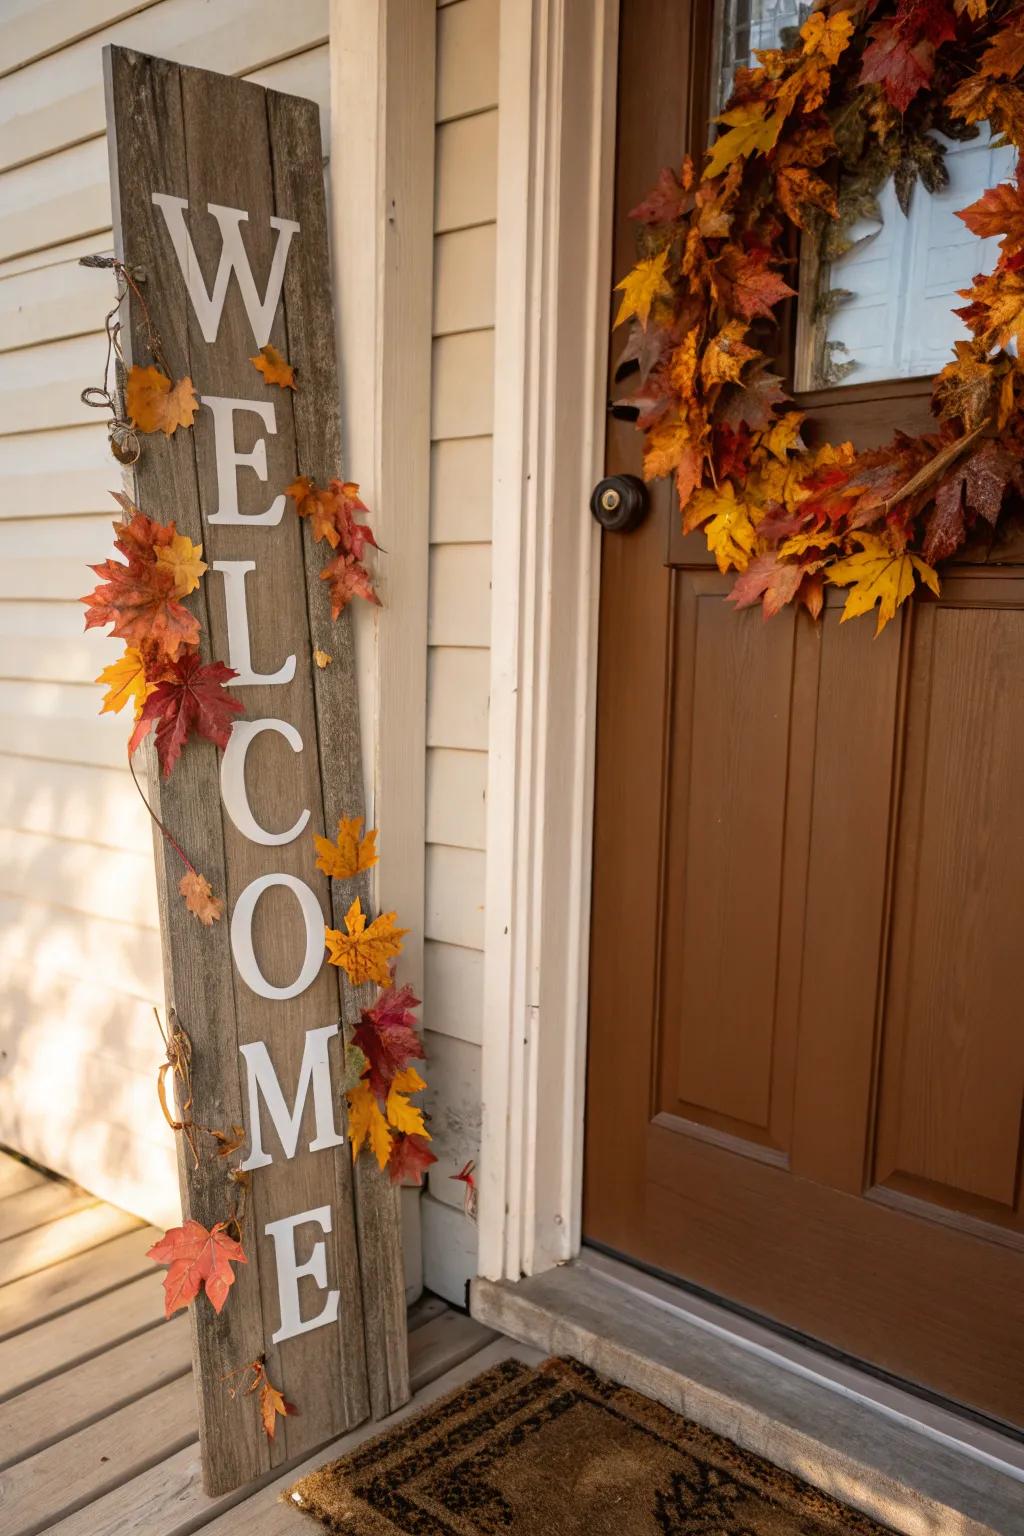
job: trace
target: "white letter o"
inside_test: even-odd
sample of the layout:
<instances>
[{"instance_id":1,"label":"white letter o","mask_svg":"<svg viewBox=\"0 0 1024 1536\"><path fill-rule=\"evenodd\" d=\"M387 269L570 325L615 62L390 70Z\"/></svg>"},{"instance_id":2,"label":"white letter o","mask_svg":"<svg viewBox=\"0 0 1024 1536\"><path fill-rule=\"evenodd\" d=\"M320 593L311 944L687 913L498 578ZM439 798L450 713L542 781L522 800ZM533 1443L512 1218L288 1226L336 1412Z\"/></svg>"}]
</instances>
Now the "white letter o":
<instances>
[{"instance_id":1,"label":"white letter o","mask_svg":"<svg viewBox=\"0 0 1024 1536\"><path fill-rule=\"evenodd\" d=\"M299 995L309 987L316 978L324 958L324 918L317 896L307 884L294 876L278 872L257 877L243 891L234 906L230 932L232 951L236 967L243 981L259 996L274 1000L287 1000ZM306 953L301 969L295 981L287 987L276 987L266 981L257 963L252 942L252 925L256 905L262 893L274 886L285 886L296 895L304 918L306 931Z\"/></svg>"}]
</instances>

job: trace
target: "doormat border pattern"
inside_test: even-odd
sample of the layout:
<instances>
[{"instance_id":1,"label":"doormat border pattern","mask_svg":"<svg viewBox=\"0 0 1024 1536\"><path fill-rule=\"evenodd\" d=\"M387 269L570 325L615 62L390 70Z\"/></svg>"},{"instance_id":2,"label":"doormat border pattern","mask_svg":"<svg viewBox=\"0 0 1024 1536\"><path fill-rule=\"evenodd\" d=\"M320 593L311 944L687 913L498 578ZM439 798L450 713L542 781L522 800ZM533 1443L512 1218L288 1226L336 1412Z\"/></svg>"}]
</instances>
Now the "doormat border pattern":
<instances>
[{"instance_id":1,"label":"doormat border pattern","mask_svg":"<svg viewBox=\"0 0 1024 1536\"><path fill-rule=\"evenodd\" d=\"M494 1480L487 1484L480 1476L575 1404L588 1401L632 1429L639 1429L698 1465L701 1496L712 1524L699 1514L691 1527L684 1504L694 1496L693 1482L658 1494L658 1530L670 1536L690 1530L711 1536L760 1536L746 1524L727 1525L729 1500L738 1492L755 1496L789 1522L785 1529L801 1536L891 1536L890 1530L794 1475L633 1390L609 1381L576 1360L554 1357L533 1368L514 1358L506 1359L389 1430L385 1429L350 1453L302 1478L281 1497L331 1532L355 1536L457 1536L468 1528L461 1521L478 1513L482 1521L474 1530L500 1532L502 1525L493 1523ZM416 1479L431 1474L431 1510L406 1491Z\"/></svg>"}]
</instances>

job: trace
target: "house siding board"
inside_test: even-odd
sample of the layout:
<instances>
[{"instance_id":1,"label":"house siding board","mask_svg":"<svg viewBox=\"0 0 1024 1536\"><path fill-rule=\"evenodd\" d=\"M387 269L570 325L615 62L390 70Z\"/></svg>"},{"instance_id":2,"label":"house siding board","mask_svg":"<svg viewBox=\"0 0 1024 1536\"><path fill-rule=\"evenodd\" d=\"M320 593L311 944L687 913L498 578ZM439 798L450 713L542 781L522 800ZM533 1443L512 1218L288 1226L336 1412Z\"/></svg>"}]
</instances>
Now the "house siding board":
<instances>
[{"instance_id":1,"label":"house siding board","mask_svg":"<svg viewBox=\"0 0 1024 1536\"><path fill-rule=\"evenodd\" d=\"M108 555L119 469L109 454L104 427L77 397L103 366L102 317L112 291L109 276L79 267L79 256L112 248L109 181L103 115L101 48L109 40L236 74L317 100L327 149L329 87L328 0L217 0L159 0L142 6L95 0L33 2L0 20L0 58L17 66L0 77L0 857L0 1139L151 1221L168 1224L180 1211L174 1149L155 1102L153 1084L163 1049L152 1008L164 995L155 901L151 823L131 784L125 761L126 716L98 715L100 696L92 681L122 648L100 633L84 635L79 597L89 584L87 567Z\"/></svg>"},{"instance_id":2,"label":"house siding board","mask_svg":"<svg viewBox=\"0 0 1024 1536\"><path fill-rule=\"evenodd\" d=\"M498 0L457 0L438 7L435 178L435 252L429 620L425 994L430 1112L438 1164L431 1170L422 1210L426 1285L461 1306L476 1260L476 1228L463 1209L464 1186L450 1176L479 1153L481 1016L483 989L485 818L488 730L492 458L495 290Z\"/></svg>"},{"instance_id":3,"label":"house siding board","mask_svg":"<svg viewBox=\"0 0 1024 1536\"><path fill-rule=\"evenodd\" d=\"M83 636L77 598L86 582L85 563L104 559L110 545L109 490L118 483L103 429L77 399L100 363L103 278L78 266L80 255L111 249L111 216L100 75L101 44L114 40L184 62L203 63L318 100L327 150L327 0L298 0L283 8L266 0L157 0L147 5L51 0L0 22L0 51L17 66L0 76L0 730L0 843L9 846L0 887L0 958L8 978L0 1005L0 1137L154 1221L170 1221L178 1207L173 1148L153 1121L152 1083L161 1050L151 1005L161 995L162 971L154 907L150 826L125 772L123 719L100 715L93 680L120 648L102 636ZM425 1205L424 1254L428 1285L461 1303L475 1263L476 1233L462 1209L463 1186L448 1180L453 1158L476 1156L480 1111L479 1066L483 972L484 808L489 680L491 471L497 116L497 0L453 0L438 7L434 348L432 427L424 1016L437 1071L428 1067L442 1161ZM64 1111L47 1115L36 1100L70 1016L81 1038L63 1067Z\"/></svg>"}]
</instances>

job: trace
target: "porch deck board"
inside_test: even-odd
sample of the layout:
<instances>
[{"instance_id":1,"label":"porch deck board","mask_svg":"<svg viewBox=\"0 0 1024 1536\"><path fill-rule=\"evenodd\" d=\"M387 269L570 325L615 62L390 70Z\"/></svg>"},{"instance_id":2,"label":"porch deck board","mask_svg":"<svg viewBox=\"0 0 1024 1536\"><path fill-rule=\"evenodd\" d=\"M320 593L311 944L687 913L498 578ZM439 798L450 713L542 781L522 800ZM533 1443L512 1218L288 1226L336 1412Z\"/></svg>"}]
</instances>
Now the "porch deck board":
<instances>
[{"instance_id":1,"label":"porch deck board","mask_svg":"<svg viewBox=\"0 0 1024 1536\"><path fill-rule=\"evenodd\" d=\"M163 1321L159 1275L144 1256L156 1235L152 1228L0 1152L0 1230L14 1233L0 1240L0 1524L6 1536L110 1536L181 1536L201 1529L215 1536L272 1536L305 1530L307 1522L279 1499L293 1478L379 1432L385 1426L368 1422L298 1465L274 1469L262 1483L212 1499L202 1489L188 1324L183 1316ZM409 1309L410 1371L414 1394L402 1417L504 1357L540 1358L537 1352L507 1340L429 1295Z\"/></svg>"}]
</instances>

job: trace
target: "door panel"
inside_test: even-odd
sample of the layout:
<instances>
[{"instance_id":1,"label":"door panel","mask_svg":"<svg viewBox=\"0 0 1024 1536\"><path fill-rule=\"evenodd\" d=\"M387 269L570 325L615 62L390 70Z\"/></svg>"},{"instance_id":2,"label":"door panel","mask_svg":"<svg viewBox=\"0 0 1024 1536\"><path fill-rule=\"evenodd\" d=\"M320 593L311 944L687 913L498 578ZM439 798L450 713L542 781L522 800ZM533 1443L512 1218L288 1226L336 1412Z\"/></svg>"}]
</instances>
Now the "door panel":
<instances>
[{"instance_id":1,"label":"door panel","mask_svg":"<svg viewBox=\"0 0 1024 1536\"><path fill-rule=\"evenodd\" d=\"M766 624L757 611L736 613L699 537L677 535L678 515L664 486L646 523L634 534L603 537L584 1232L590 1238L979 1411L1024 1427L1024 1227L1021 1192L1024 1032L1019 1001L1024 891L1024 564L985 564L989 550L943 576L942 599L915 598L876 640L870 619L841 623L845 592L830 588L820 624L789 610ZM708 12L665 0L623 0L615 267L628 269L632 240L625 217L665 163L677 161L702 93L686 84L710 32ZM918 382L809 397L812 431L868 439L914 423L925 396ZM609 430L608 472L637 472L639 435L619 421Z\"/></svg>"}]
</instances>

